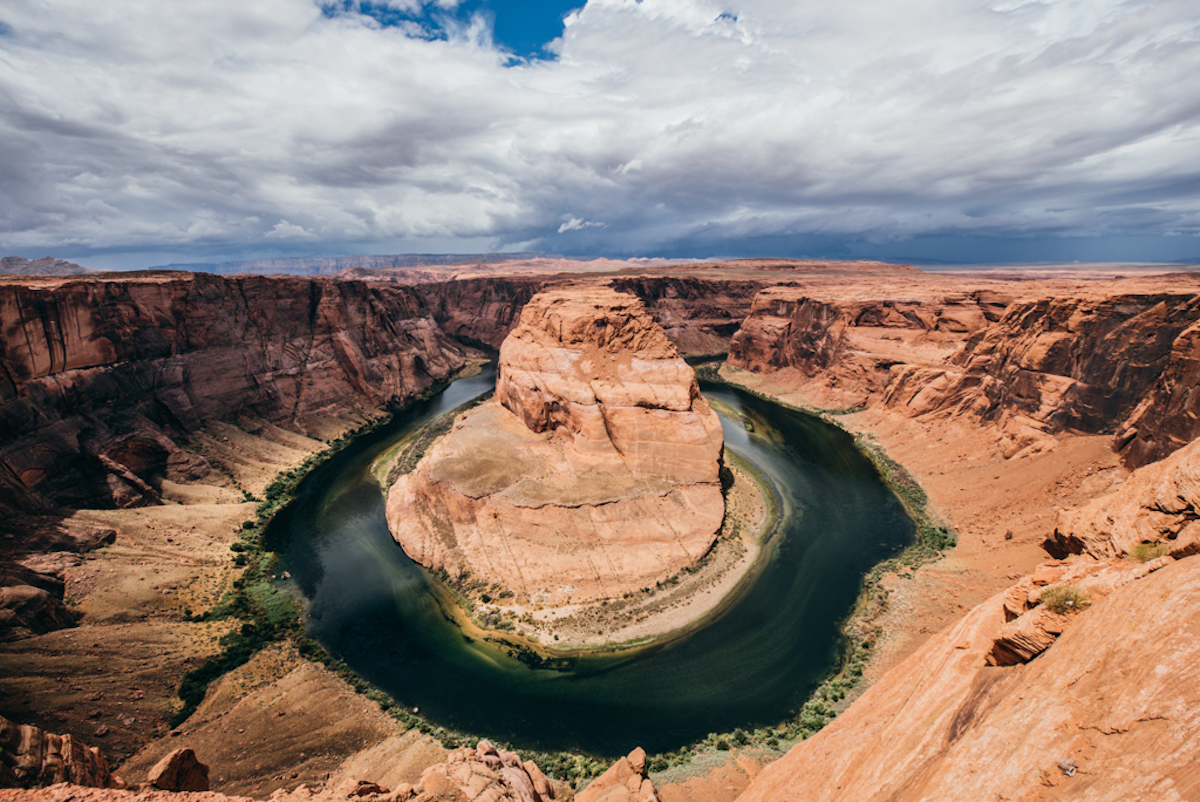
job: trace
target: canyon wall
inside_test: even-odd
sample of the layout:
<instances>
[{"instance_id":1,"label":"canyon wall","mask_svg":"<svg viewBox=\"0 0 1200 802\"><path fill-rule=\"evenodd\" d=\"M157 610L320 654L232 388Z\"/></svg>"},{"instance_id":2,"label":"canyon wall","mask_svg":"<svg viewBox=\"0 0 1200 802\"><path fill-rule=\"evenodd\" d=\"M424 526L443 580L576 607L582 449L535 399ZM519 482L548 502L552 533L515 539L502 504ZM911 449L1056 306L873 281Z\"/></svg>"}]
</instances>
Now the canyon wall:
<instances>
[{"instance_id":1,"label":"canyon wall","mask_svg":"<svg viewBox=\"0 0 1200 802\"><path fill-rule=\"evenodd\" d=\"M500 277L434 282L418 285L414 289L424 301L433 318L448 335L498 348L510 331L516 326L522 309L529 300L547 284L548 278L531 278Z\"/></svg>"},{"instance_id":2,"label":"canyon wall","mask_svg":"<svg viewBox=\"0 0 1200 802\"><path fill-rule=\"evenodd\" d=\"M750 312L756 295L769 282L760 280L703 278L682 276L622 276L611 280L609 284L614 290L636 296L641 299L650 315L683 354L689 356L723 354L729 350L731 340L743 320Z\"/></svg>"},{"instance_id":3,"label":"canyon wall","mask_svg":"<svg viewBox=\"0 0 1200 802\"><path fill-rule=\"evenodd\" d=\"M1123 294L1104 297L1079 296L1013 301L991 291L913 300L820 300L798 288L772 287L758 293L752 312L733 339L729 362L757 372L796 371L828 396L856 406L878 402L911 416L964 417L995 428L1005 457L1045 445L1048 436L1065 431L1115 434L1114 445L1130 468L1160 459L1200 434L1200 406L1195 389L1200 381L1200 297L1190 293Z\"/></svg>"},{"instance_id":4,"label":"canyon wall","mask_svg":"<svg viewBox=\"0 0 1200 802\"><path fill-rule=\"evenodd\" d=\"M985 291L921 298L893 300L818 298L802 287L776 286L760 291L739 331L733 336L728 360L731 365L762 373L790 370L820 389L818 394L834 406L860 406L880 396L889 385L894 367L905 365L938 366L953 355L971 335L1000 318L1010 299L994 292Z\"/></svg>"},{"instance_id":5,"label":"canyon wall","mask_svg":"<svg viewBox=\"0 0 1200 802\"><path fill-rule=\"evenodd\" d=\"M414 287L446 334L497 348L517 324L523 307L536 293L544 289L571 286L605 286L640 298L652 319L661 326L680 352L686 356L725 353L743 318L750 312L756 292L768 285L768 281L647 275L617 276L589 276L585 274L479 278L423 283Z\"/></svg>"},{"instance_id":6,"label":"canyon wall","mask_svg":"<svg viewBox=\"0 0 1200 802\"><path fill-rule=\"evenodd\" d=\"M0 477L25 489L23 505L124 506L155 502L155 477L198 478L209 470L203 459L178 445L208 420L253 416L305 432L307 417L328 410L371 410L408 400L433 383L446 379L465 363L462 349L439 329L413 290L386 284L264 277L220 278L203 274L137 273L82 279L12 281L0 286Z\"/></svg>"}]
</instances>

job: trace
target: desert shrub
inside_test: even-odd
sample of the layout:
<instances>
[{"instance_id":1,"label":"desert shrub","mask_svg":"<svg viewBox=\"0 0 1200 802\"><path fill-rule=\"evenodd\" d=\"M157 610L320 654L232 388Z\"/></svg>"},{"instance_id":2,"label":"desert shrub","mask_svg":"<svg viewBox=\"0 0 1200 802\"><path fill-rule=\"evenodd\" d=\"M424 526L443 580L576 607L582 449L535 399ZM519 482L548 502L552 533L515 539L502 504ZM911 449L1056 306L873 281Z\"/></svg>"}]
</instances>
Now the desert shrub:
<instances>
[{"instance_id":1,"label":"desert shrub","mask_svg":"<svg viewBox=\"0 0 1200 802\"><path fill-rule=\"evenodd\" d=\"M1140 562L1145 562L1166 555L1169 550L1167 544L1152 542L1141 542L1129 552L1129 556L1134 560Z\"/></svg>"},{"instance_id":2,"label":"desert shrub","mask_svg":"<svg viewBox=\"0 0 1200 802\"><path fill-rule=\"evenodd\" d=\"M1063 614L1080 611L1089 607L1091 603L1090 594L1086 591L1072 585L1061 585L1046 589L1040 596L1039 603L1045 607L1056 613Z\"/></svg>"}]
</instances>

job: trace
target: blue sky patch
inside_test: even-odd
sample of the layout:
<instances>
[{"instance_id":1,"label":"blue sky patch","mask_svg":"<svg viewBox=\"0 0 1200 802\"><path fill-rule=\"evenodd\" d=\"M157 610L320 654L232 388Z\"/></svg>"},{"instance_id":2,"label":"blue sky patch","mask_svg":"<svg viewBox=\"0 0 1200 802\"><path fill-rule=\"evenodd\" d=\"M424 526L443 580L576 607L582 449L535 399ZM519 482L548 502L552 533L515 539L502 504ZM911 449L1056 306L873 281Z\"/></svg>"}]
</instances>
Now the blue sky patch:
<instances>
[{"instance_id":1,"label":"blue sky patch","mask_svg":"<svg viewBox=\"0 0 1200 802\"><path fill-rule=\"evenodd\" d=\"M496 43L521 58L540 59L555 57L544 46L562 34L564 19L569 12L584 5L585 0L464 0L452 8L444 8L433 2L422 2L418 10L407 10L385 2L356 2L352 0L340 0L322 6L328 17L355 12L371 17L381 25L391 27L417 23L433 39L443 39L454 26L466 26L477 14L490 21Z\"/></svg>"}]
</instances>

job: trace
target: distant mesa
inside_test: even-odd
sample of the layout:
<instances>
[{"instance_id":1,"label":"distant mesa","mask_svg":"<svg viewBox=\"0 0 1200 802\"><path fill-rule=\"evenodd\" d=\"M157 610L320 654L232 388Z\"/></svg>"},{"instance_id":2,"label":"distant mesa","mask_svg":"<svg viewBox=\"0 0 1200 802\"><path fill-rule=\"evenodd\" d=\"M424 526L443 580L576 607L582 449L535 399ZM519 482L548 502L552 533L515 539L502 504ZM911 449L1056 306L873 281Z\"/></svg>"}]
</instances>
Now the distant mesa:
<instances>
[{"instance_id":1,"label":"distant mesa","mask_svg":"<svg viewBox=\"0 0 1200 802\"><path fill-rule=\"evenodd\" d=\"M356 268L374 270L434 265L453 265L469 263L489 264L511 260L540 257L546 255L530 253L485 253L481 254L407 254L385 255L352 255L332 257L298 257L233 261L214 263L178 263L146 268L150 270L180 270L221 274L280 274L306 276L328 276Z\"/></svg>"},{"instance_id":2,"label":"distant mesa","mask_svg":"<svg viewBox=\"0 0 1200 802\"><path fill-rule=\"evenodd\" d=\"M85 274L91 271L79 265L64 260L48 257L31 260L16 256L8 256L0 259L0 274L29 276L36 275L46 275L57 276Z\"/></svg>"},{"instance_id":3,"label":"distant mesa","mask_svg":"<svg viewBox=\"0 0 1200 802\"><path fill-rule=\"evenodd\" d=\"M394 537L414 560L457 579L468 575L494 582L532 603L550 606L612 598L647 587L698 563L712 547L725 515L721 483L723 435L718 418L700 393L694 373L637 298L605 288L579 288L538 293L524 308L519 324L501 345L496 397L464 414L409 475L401 477L388 492L387 517Z\"/></svg>"}]
</instances>

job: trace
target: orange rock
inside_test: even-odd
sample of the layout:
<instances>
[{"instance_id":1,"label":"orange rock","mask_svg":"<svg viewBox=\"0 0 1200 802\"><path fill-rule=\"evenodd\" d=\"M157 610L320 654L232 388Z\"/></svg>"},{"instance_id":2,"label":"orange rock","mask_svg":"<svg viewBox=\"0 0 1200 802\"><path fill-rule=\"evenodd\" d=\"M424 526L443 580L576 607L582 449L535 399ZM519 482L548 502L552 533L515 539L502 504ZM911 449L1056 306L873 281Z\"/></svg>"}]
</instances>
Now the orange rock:
<instances>
[{"instance_id":1,"label":"orange rock","mask_svg":"<svg viewBox=\"0 0 1200 802\"><path fill-rule=\"evenodd\" d=\"M171 791L209 791L208 766L200 762L192 749L187 747L174 750L165 756L148 772L147 783L161 789Z\"/></svg>"},{"instance_id":2,"label":"orange rock","mask_svg":"<svg viewBox=\"0 0 1200 802\"><path fill-rule=\"evenodd\" d=\"M1000 593L936 636L883 677L828 726L761 772L738 802L835 802L1014 799L1043 799L1048 786L1062 786L1054 797L1115 802L1134 799L1189 799L1200 783L1200 636L1200 560L1187 559L1146 574L1145 566L1122 561L1073 564L1063 578L1075 571L1088 574L1076 581L1093 592L1094 605L1072 618L1062 635L1039 656L1022 666L990 667L984 661L1004 629L1006 594ZM1107 581L1114 589L1106 598L1099 594L1103 582L1088 586L1089 578Z\"/></svg>"},{"instance_id":3,"label":"orange rock","mask_svg":"<svg viewBox=\"0 0 1200 802\"><path fill-rule=\"evenodd\" d=\"M122 787L123 783L111 774L106 760L98 749L86 747L70 734L60 735L49 733L30 725L18 725L0 716L0 787L24 786L29 787L46 786L67 782L77 785L101 788Z\"/></svg>"},{"instance_id":4,"label":"orange rock","mask_svg":"<svg viewBox=\"0 0 1200 802\"><path fill-rule=\"evenodd\" d=\"M466 572L522 593L533 602L549 606L615 597L650 586L696 563L710 550L725 513L719 478L723 437L716 415L699 394L694 374L635 299L603 288L539 294L526 308L521 323L502 347L496 399L465 414L410 474L397 481L388 493L387 516L393 535L415 561L457 577Z\"/></svg>"},{"instance_id":5,"label":"orange rock","mask_svg":"<svg viewBox=\"0 0 1200 802\"><path fill-rule=\"evenodd\" d=\"M645 774L645 751L640 746L626 757L620 759L604 773L575 796L575 802L659 802L659 798L650 780Z\"/></svg>"},{"instance_id":6,"label":"orange rock","mask_svg":"<svg viewBox=\"0 0 1200 802\"><path fill-rule=\"evenodd\" d=\"M1047 551L1059 558L1073 553L1101 557L1128 555L1141 543L1158 543L1170 556L1183 557L1200 553L1200 447L1199 439L1162 460L1134 471L1117 492L1101 497L1070 513L1061 515L1054 531L1043 544Z\"/></svg>"},{"instance_id":7,"label":"orange rock","mask_svg":"<svg viewBox=\"0 0 1200 802\"><path fill-rule=\"evenodd\" d=\"M468 800L494 802L551 802L558 794L553 785L531 761L522 762L515 753L499 750L487 740L482 740L475 749L460 749L451 753L445 762L429 767L422 773L421 782L425 792L416 797L417 802L428 800Z\"/></svg>"}]
</instances>

